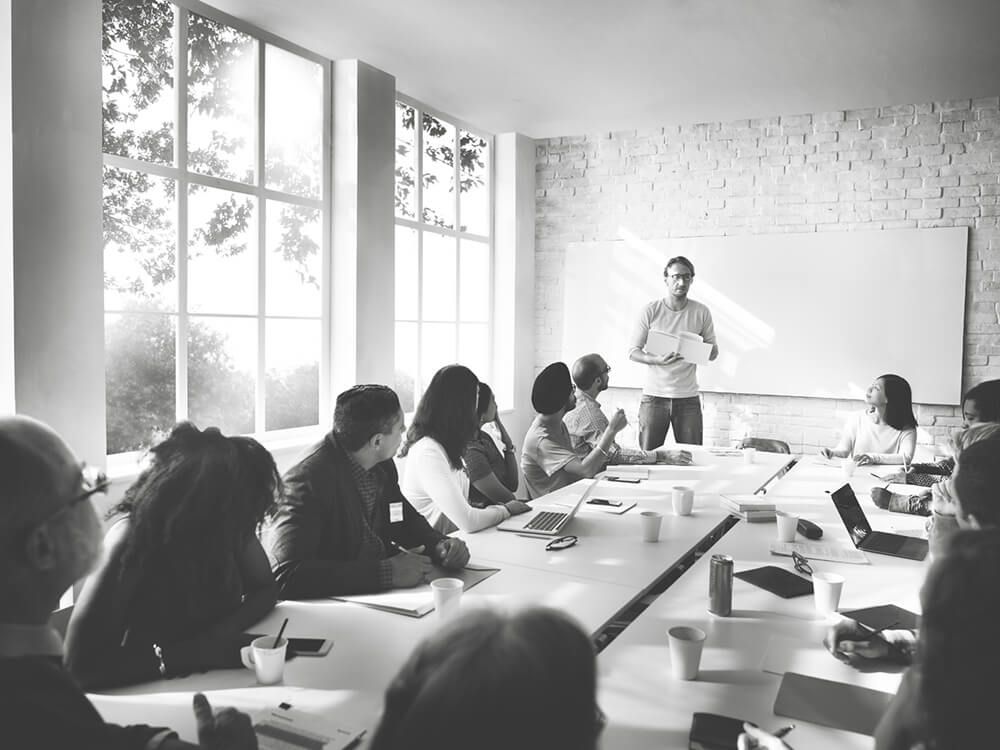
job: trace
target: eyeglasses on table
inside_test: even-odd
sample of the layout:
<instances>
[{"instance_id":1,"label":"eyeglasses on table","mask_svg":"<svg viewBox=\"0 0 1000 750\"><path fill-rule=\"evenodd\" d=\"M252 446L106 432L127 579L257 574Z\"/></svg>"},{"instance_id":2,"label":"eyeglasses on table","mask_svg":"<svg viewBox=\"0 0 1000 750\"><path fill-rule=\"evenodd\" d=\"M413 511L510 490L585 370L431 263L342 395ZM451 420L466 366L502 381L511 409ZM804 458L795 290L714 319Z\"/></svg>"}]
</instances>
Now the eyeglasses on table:
<instances>
[{"instance_id":1,"label":"eyeglasses on table","mask_svg":"<svg viewBox=\"0 0 1000 750\"><path fill-rule=\"evenodd\" d=\"M578 540L578 537L574 535L567 535L550 540L544 548L549 551L557 551L567 549L577 544Z\"/></svg>"},{"instance_id":2,"label":"eyeglasses on table","mask_svg":"<svg viewBox=\"0 0 1000 750\"><path fill-rule=\"evenodd\" d=\"M807 558L802 555L798 552L793 550L792 552L793 564L796 571L808 576L812 576L814 571Z\"/></svg>"}]
</instances>

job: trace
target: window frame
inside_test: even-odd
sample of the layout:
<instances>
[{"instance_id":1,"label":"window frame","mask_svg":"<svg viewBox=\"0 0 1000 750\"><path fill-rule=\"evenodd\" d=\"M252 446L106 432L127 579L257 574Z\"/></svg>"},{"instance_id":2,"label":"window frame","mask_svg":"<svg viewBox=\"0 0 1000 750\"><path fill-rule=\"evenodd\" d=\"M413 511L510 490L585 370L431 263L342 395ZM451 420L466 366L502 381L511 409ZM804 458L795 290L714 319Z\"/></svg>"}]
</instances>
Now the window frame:
<instances>
[{"instance_id":1,"label":"window frame","mask_svg":"<svg viewBox=\"0 0 1000 750\"><path fill-rule=\"evenodd\" d=\"M188 386L187 339L191 317L233 320L254 320L258 326L254 394L254 430L248 433L270 448L279 450L301 445L325 431L324 418L332 410L331 375L332 286L331 282L332 206L332 125L333 120L332 61L275 35L196 0L164 0L174 7L174 58L173 115L175 119L174 158L171 166L108 153L101 151L103 167L136 171L175 181L176 311L168 313L102 307L105 315L169 315L176 321L175 344L175 422L188 418ZM194 13L253 37L256 42L254 180L252 184L188 171L187 34L189 13ZM254 199L257 249L257 312L253 314L190 313L187 308L188 276L188 187L192 185L225 190ZM266 187L266 69L268 44L319 65L322 71L322 124L319 198L309 198ZM321 230L320 267L320 316L270 315L266 311L267 210L269 201L319 209ZM317 424L267 431L265 406L266 366L265 329L269 320L319 320L320 328L319 386ZM109 476L118 477L133 475L146 451L136 450L106 455Z\"/></svg>"},{"instance_id":2,"label":"window frame","mask_svg":"<svg viewBox=\"0 0 1000 750\"><path fill-rule=\"evenodd\" d=\"M394 332L400 323L414 323L417 333L417 362L414 368L413 396L415 409L426 387L423 378L423 328L426 322L452 322L455 326L455 351L461 364L461 302L462 298L461 277L461 242L465 240L486 243L488 250L488 267L489 271L486 331L487 372L475 374L486 382L492 382L496 366L495 345L496 263L495 236L495 134L451 116L397 90L395 102L414 108L415 191L414 220L401 217L393 209L393 226L416 230L417 239L416 318L400 318L394 307ZM451 229L430 224L423 220L424 196L423 180L424 142L422 118L425 113L455 128L454 178L455 182L455 228ZM427 232L454 238L456 242L456 311L454 321L425 321L423 314L424 237ZM463 130L488 141L488 152L486 163L489 177L486 181L488 214L486 235L461 230L461 167L460 138ZM394 371L400 365L394 358Z\"/></svg>"}]
</instances>

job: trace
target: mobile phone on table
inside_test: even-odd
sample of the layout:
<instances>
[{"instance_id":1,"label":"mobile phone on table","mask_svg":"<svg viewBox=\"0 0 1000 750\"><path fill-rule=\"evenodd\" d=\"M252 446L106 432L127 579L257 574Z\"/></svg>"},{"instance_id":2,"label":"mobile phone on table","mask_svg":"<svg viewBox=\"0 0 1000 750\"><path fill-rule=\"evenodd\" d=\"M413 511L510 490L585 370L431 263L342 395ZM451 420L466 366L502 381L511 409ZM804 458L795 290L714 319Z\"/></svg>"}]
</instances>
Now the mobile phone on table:
<instances>
[{"instance_id":1,"label":"mobile phone on table","mask_svg":"<svg viewBox=\"0 0 1000 750\"><path fill-rule=\"evenodd\" d=\"M594 498L587 501L588 504L607 506L616 507L620 507L623 501L610 499L603 498Z\"/></svg>"},{"instance_id":2,"label":"mobile phone on table","mask_svg":"<svg viewBox=\"0 0 1000 750\"><path fill-rule=\"evenodd\" d=\"M314 656L318 657L325 656L331 649L334 643L332 639L315 638L287 637L288 645L288 649L295 654L301 656ZM261 634L246 634L249 636L256 637Z\"/></svg>"},{"instance_id":3,"label":"mobile phone on table","mask_svg":"<svg viewBox=\"0 0 1000 750\"><path fill-rule=\"evenodd\" d=\"M608 481L624 483L635 484L640 483L641 479L639 478L616 476L608 476L607 479Z\"/></svg>"}]
</instances>

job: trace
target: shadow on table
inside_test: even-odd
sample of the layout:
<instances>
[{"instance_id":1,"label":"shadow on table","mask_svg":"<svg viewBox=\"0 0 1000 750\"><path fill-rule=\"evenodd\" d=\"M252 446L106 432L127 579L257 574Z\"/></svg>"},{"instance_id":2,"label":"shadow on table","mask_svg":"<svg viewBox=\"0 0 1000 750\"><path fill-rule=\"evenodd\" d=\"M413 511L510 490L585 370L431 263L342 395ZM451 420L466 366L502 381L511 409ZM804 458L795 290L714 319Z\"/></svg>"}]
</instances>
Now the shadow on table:
<instances>
[{"instance_id":1,"label":"shadow on table","mask_svg":"<svg viewBox=\"0 0 1000 750\"><path fill-rule=\"evenodd\" d=\"M769 610L733 609L729 618L769 620L788 620L814 622L818 620L813 616L802 616L795 614L782 613Z\"/></svg>"}]
</instances>

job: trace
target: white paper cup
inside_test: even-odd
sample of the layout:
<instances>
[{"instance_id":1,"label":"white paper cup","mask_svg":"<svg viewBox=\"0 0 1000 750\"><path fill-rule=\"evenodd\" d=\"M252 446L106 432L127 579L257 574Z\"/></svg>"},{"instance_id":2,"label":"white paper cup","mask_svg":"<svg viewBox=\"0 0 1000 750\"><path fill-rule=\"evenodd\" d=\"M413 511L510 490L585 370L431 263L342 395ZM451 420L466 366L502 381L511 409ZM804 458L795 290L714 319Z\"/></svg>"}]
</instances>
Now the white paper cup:
<instances>
[{"instance_id":1,"label":"white paper cup","mask_svg":"<svg viewBox=\"0 0 1000 750\"><path fill-rule=\"evenodd\" d=\"M464 587L464 583L461 579L453 578L439 578L429 583L432 589L435 606L439 619L446 619L457 613L460 608L461 597Z\"/></svg>"},{"instance_id":2,"label":"white paper cup","mask_svg":"<svg viewBox=\"0 0 1000 750\"><path fill-rule=\"evenodd\" d=\"M745 464L753 464L755 461L756 449L752 447L746 447L742 449L743 451L743 459Z\"/></svg>"},{"instance_id":3,"label":"white paper cup","mask_svg":"<svg viewBox=\"0 0 1000 750\"><path fill-rule=\"evenodd\" d=\"M699 628L686 626L677 626L669 629L668 634L671 663L671 671L674 678L682 680L694 680L698 674L706 633Z\"/></svg>"},{"instance_id":4,"label":"white paper cup","mask_svg":"<svg viewBox=\"0 0 1000 750\"><path fill-rule=\"evenodd\" d=\"M255 671L258 683L262 685L270 685L278 683L283 679L287 642L286 638L281 638L275 647L275 637L270 635L259 637L253 640L249 646L242 647L240 652L242 664L248 669Z\"/></svg>"},{"instance_id":5,"label":"white paper cup","mask_svg":"<svg viewBox=\"0 0 1000 750\"><path fill-rule=\"evenodd\" d=\"M675 515L682 516L686 516L691 514L693 508L694 496L694 491L690 487L684 486L674 486L672 489L672 504Z\"/></svg>"},{"instance_id":6,"label":"white paper cup","mask_svg":"<svg viewBox=\"0 0 1000 750\"><path fill-rule=\"evenodd\" d=\"M639 514L643 541L648 542L659 542L662 518L662 514L655 511L644 511Z\"/></svg>"},{"instance_id":7,"label":"white paper cup","mask_svg":"<svg viewBox=\"0 0 1000 750\"><path fill-rule=\"evenodd\" d=\"M798 516L779 511L776 512L777 528L777 541L782 542L794 542L797 532Z\"/></svg>"},{"instance_id":8,"label":"white paper cup","mask_svg":"<svg viewBox=\"0 0 1000 750\"><path fill-rule=\"evenodd\" d=\"M848 457L843 459L842 458L841 467L842 474L845 481L850 479L853 475L857 466L855 459Z\"/></svg>"},{"instance_id":9,"label":"white paper cup","mask_svg":"<svg viewBox=\"0 0 1000 750\"><path fill-rule=\"evenodd\" d=\"M835 613L839 605L845 578L839 574L822 572L813 572L812 581L814 589L814 598L816 609L819 614L827 617Z\"/></svg>"}]
</instances>

